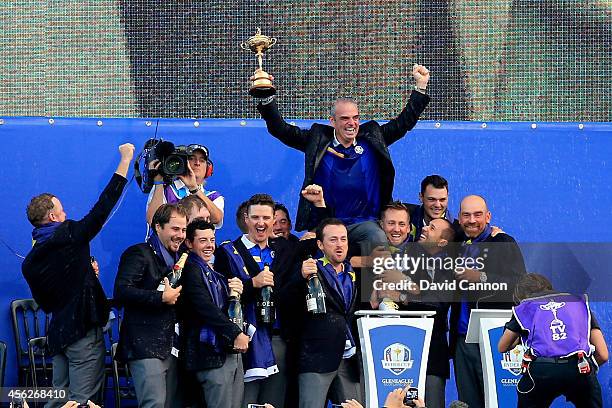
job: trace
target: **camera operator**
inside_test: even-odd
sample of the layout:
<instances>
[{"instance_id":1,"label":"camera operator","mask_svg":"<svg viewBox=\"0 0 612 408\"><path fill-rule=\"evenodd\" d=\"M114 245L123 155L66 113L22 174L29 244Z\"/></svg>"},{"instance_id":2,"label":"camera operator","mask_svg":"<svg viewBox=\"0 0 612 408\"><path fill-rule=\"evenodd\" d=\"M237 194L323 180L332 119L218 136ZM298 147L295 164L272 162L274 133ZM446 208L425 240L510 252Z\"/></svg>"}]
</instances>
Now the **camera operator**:
<instances>
[{"instance_id":1,"label":"camera operator","mask_svg":"<svg viewBox=\"0 0 612 408\"><path fill-rule=\"evenodd\" d=\"M223 224L224 197L218 191L209 191L204 188L207 178L213 174L213 164L210 158L208 150L204 145L192 144L185 148L189 156L187 167L189 171L169 183L165 182L163 175L159 170L161 163L157 158L149 163L149 170L154 170L156 173L153 179L153 188L148 198L146 216L148 225L150 224L154 214L161 205L167 203L176 203L181 199L190 195L196 195L202 199L210 215L210 222L214 224L216 229L220 229Z\"/></svg>"},{"instance_id":2,"label":"camera operator","mask_svg":"<svg viewBox=\"0 0 612 408\"><path fill-rule=\"evenodd\" d=\"M510 322L506 323L504 332L498 343L498 350L502 353L512 350L520 341L525 349L522 365L522 376L517 385L518 407L548 407L557 397L562 395L577 407L602 408L602 398L601 387L597 378L598 366L607 362L609 355L605 339L597 321L591 311L586 295L578 296L557 292L547 278L542 275L531 273L524 276L517 284L514 291L515 304Z\"/></svg>"},{"instance_id":3,"label":"camera operator","mask_svg":"<svg viewBox=\"0 0 612 408\"><path fill-rule=\"evenodd\" d=\"M51 313L52 317L47 332L47 343L49 355L53 356L53 388L68 388L68 399L80 401L92 400L99 402L99 393L103 388L105 348L102 328L108 320L109 310L106 296L92 266L89 243L99 232L119 199L127 182L126 175L134 153L134 146L130 143L119 146L121 158L115 172L96 203L85 217L78 221L68 219L60 200L52 194L44 193L32 198L27 208L27 217L34 227L32 234L34 245L22 264L22 272L30 288L34 299L46 313ZM60 406L52 404L46 406Z\"/></svg>"}]
</instances>

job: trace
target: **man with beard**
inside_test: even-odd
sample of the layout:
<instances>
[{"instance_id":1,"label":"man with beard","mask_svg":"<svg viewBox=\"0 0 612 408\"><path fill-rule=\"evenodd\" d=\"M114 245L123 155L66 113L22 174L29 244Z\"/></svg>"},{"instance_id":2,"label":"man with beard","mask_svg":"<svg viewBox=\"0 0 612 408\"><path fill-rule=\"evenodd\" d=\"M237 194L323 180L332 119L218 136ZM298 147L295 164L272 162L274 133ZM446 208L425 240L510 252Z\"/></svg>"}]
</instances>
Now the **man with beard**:
<instances>
[{"instance_id":1,"label":"man with beard","mask_svg":"<svg viewBox=\"0 0 612 408\"><path fill-rule=\"evenodd\" d=\"M346 258L348 251L348 232L341 220L331 218L322 221L316 231L317 245L323 255L319 260L309 259L301 263L301 275L293 275L287 290L297 298L306 299L307 281L313 274L317 274L325 295L326 314L317 315L307 312L305 306L295 318L301 322L298 359L299 408L320 408L324 406L329 394L332 403L339 404L350 399L361 400L360 375L356 352L356 336L352 329L357 291L355 280L355 274Z\"/></svg>"},{"instance_id":2,"label":"man with beard","mask_svg":"<svg viewBox=\"0 0 612 408\"><path fill-rule=\"evenodd\" d=\"M450 283L453 279L452 271L444 268L445 260L451 259L452 254L448 244L453 242L455 235L453 227L447 219L438 218L430 221L428 225L423 226L418 243L418 256L422 255L427 261L424 267L415 272L415 281L419 284L420 292L413 301L408 301L406 310L432 310L436 312L430 345L426 377L425 392L426 406L433 408L445 408L445 391L446 381L450 378L449 349L447 337L448 327L448 313L453 294L450 290L425 288L424 282L431 283Z\"/></svg>"},{"instance_id":3,"label":"man with beard","mask_svg":"<svg viewBox=\"0 0 612 408\"><path fill-rule=\"evenodd\" d=\"M177 252L184 240L187 223L187 214L183 207L176 204L163 204L158 208L153 217L151 225L153 232L147 242L131 246L122 254L114 287L114 297L118 304L124 307L124 314L121 326L116 358L120 361L127 362L134 381L135 390L140 407L155 408L171 407L179 404L177 396L177 365L178 345L175 339L175 327L177 320L175 305L183 287L172 288L167 277L179 258Z\"/></svg>"},{"instance_id":4,"label":"man with beard","mask_svg":"<svg viewBox=\"0 0 612 408\"><path fill-rule=\"evenodd\" d=\"M466 343L465 339L471 309L509 309L513 306L512 294L517 283L526 273L522 254L514 238L504 233L492 234L491 215L484 197L476 195L469 195L462 200L459 215L459 223L465 236L456 262L455 277L459 287L467 288L458 290L456 302L452 303L450 319L450 350L454 357L454 367L459 399L472 407L484 407L484 389L479 344ZM502 284L506 287L498 291L480 290L476 284L487 284ZM475 289L471 290L472 285Z\"/></svg>"}]
</instances>

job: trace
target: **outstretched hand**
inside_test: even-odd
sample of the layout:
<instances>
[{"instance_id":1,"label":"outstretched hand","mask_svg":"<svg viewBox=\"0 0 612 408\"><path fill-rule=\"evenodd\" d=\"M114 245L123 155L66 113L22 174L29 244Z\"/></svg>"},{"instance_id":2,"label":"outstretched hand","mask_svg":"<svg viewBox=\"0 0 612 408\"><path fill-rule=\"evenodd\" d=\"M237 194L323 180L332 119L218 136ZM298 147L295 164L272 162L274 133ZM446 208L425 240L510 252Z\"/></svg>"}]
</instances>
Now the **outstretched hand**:
<instances>
[{"instance_id":1,"label":"outstretched hand","mask_svg":"<svg viewBox=\"0 0 612 408\"><path fill-rule=\"evenodd\" d=\"M182 289L182 285L177 286L179 287L174 288L171 286L167 277L164 277L164 289L162 293L162 302L171 305L175 305Z\"/></svg>"},{"instance_id":2,"label":"outstretched hand","mask_svg":"<svg viewBox=\"0 0 612 408\"><path fill-rule=\"evenodd\" d=\"M403 403L406 393L404 389L399 388L390 392L387 396L385 401L384 406L388 408L403 408L408 407Z\"/></svg>"},{"instance_id":3,"label":"outstretched hand","mask_svg":"<svg viewBox=\"0 0 612 408\"><path fill-rule=\"evenodd\" d=\"M426 89L430 76L429 70L425 66L417 64L413 64L412 75L414 77L417 87L422 89Z\"/></svg>"}]
</instances>

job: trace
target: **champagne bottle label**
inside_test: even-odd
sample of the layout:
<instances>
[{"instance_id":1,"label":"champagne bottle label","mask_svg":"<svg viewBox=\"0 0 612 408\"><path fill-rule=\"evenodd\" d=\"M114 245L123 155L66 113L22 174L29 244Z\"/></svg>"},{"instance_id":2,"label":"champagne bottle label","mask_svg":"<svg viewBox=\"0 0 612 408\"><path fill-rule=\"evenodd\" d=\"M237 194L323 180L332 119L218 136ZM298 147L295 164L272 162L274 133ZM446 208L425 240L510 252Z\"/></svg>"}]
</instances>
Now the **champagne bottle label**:
<instances>
[{"instance_id":1,"label":"champagne bottle label","mask_svg":"<svg viewBox=\"0 0 612 408\"><path fill-rule=\"evenodd\" d=\"M240 295L236 291L232 290L230 293L228 312L229 319L234 323L241 329L244 330L244 324L242 308L240 301Z\"/></svg>"},{"instance_id":2,"label":"champagne bottle label","mask_svg":"<svg viewBox=\"0 0 612 408\"><path fill-rule=\"evenodd\" d=\"M268 324L273 324L275 319L275 312L274 305L273 290L271 286L265 286L261 288L256 304L258 309L258 314L260 322ZM263 271L268 272L269 270L269 264L265 263Z\"/></svg>"},{"instance_id":3,"label":"champagne bottle label","mask_svg":"<svg viewBox=\"0 0 612 408\"><path fill-rule=\"evenodd\" d=\"M308 295L306 300L307 310L310 312L316 311L317 307L317 299L309 295Z\"/></svg>"},{"instance_id":4,"label":"champagne bottle label","mask_svg":"<svg viewBox=\"0 0 612 408\"><path fill-rule=\"evenodd\" d=\"M315 314L319 314L326 313L325 296L324 292L317 274L313 274L315 275L311 275L307 283L307 291L306 302L307 310Z\"/></svg>"}]
</instances>

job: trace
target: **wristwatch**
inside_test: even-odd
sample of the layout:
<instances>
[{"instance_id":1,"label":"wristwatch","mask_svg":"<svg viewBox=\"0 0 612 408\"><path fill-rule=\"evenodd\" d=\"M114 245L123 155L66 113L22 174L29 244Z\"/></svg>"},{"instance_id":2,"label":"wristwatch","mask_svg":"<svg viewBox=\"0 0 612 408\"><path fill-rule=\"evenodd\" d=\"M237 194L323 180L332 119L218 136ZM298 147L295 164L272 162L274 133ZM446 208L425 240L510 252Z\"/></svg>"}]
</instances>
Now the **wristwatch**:
<instances>
[{"instance_id":1,"label":"wristwatch","mask_svg":"<svg viewBox=\"0 0 612 408\"><path fill-rule=\"evenodd\" d=\"M482 283L486 283L488 278L486 273L484 272L480 272L480 282Z\"/></svg>"},{"instance_id":2,"label":"wristwatch","mask_svg":"<svg viewBox=\"0 0 612 408\"><path fill-rule=\"evenodd\" d=\"M426 88L421 88L416 85L415 84L414 89L418 92L424 94L426 94L427 93Z\"/></svg>"},{"instance_id":3,"label":"wristwatch","mask_svg":"<svg viewBox=\"0 0 612 408\"><path fill-rule=\"evenodd\" d=\"M197 188L192 190L190 189L189 188L189 193L192 194L197 194L199 190L201 189Z\"/></svg>"}]
</instances>

